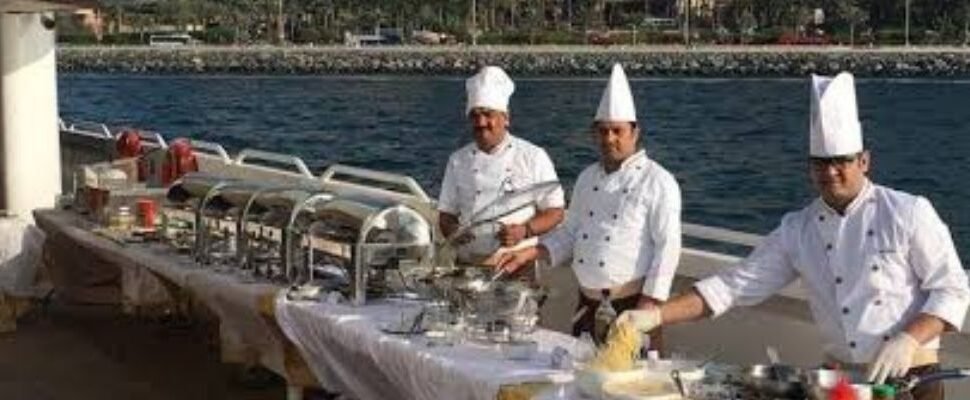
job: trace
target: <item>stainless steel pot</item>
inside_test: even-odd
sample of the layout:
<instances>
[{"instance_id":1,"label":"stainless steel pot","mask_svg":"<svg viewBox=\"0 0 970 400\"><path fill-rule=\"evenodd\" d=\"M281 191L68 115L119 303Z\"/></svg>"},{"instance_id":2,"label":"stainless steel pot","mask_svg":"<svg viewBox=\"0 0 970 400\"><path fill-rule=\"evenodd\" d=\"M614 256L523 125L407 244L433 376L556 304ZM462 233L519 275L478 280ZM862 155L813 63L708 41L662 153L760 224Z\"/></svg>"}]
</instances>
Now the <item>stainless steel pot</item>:
<instances>
[{"instance_id":1,"label":"stainless steel pot","mask_svg":"<svg viewBox=\"0 0 970 400\"><path fill-rule=\"evenodd\" d=\"M756 364L743 369L740 379L743 386L762 395L782 399L804 399L806 395L806 390L802 379L803 375L801 370L795 367L777 364L773 365L761 364Z\"/></svg>"},{"instance_id":2,"label":"stainless steel pot","mask_svg":"<svg viewBox=\"0 0 970 400\"><path fill-rule=\"evenodd\" d=\"M891 382L897 389L897 394L896 398L904 400L913 398L910 392L921 385L946 380L970 378L970 369L954 369L946 369L933 372L918 376L914 376Z\"/></svg>"}]
</instances>

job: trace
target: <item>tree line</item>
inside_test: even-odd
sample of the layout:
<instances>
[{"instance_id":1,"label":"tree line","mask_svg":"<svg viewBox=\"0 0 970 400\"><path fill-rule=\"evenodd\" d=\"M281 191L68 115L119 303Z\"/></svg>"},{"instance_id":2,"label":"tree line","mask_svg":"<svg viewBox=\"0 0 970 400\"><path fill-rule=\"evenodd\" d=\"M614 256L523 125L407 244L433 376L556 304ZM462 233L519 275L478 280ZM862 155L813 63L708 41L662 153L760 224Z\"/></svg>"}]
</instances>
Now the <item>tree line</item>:
<instances>
[{"instance_id":1,"label":"tree line","mask_svg":"<svg viewBox=\"0 0 970 400\"><path fill-rule=\"evenodd\" d=\"M293 42L331 43L341 41L345 32L357 33L372 32L378 27L397 29L407 39L412 32L424 30L450 34L459 41L527 43L567 43L587 41L591 32L618 31L633 32L632 41L679 41L686 21L684 10L689 1L691 34L697 40L735 43L766 41L789 32L794 35L824 34L842 41L864 41L880 43L898 43L904 40L908 14L910 36L915 43L966 43L970 32L970 0L102 0L100 10L108 37L126 32L147 32L160 26L181 27L202 27L200 40L218 43Z\"/></svg>"}]
</instances>

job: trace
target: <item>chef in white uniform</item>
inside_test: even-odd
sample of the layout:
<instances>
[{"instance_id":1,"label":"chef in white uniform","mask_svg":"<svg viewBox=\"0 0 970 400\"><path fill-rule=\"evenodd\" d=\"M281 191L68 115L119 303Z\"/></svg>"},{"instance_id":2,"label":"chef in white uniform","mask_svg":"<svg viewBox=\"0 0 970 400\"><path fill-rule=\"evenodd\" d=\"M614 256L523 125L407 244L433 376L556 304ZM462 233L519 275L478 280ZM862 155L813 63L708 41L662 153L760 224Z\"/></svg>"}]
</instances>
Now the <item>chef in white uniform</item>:
<instances>
[{"instance_id":1,"label":"chef in white uniform","mask_svg":"<svg viewBox=\"0 0 970 400\"><path fill-rule=\"evenodd\" d=\"M671 174L639 148L640 132L630 87L622 67L618 64L613 67L609 82L602 96L595 118L593 135L600 151L600 161L590 165L580 174L574 187L565 224L540 239L540 245L503 256L499 266L511 271L536 258L546 258L554 265L569 263L577 276L580 286L580 300L573 328L574 336L593 330L595 313L601 299L608 298L617 312L649 304L657 304L667 299L681 252L681 198L678 184ZM659 345L658 331L650 340L656 349Z\"/></svg>"},{"instance_id":2,"label":"chef in white uniform","mask_svg":"<svg viewBox=\"0 0 970 400\"><path fill-rule=\"evenodd\" d=\"M447 163L438 203L439 225L445 237L451 237L459 227L468 224L473 216L501 196L518 192L540 183L555 182L558 178L551 159L543 149L508 132L509 120L509 99L514 91L514 83L500 67L487 66L466 81L467 103L465 112L472 126L473 141L452 154ZM492 265L499 254L509 249L533 245L537 236L550 230L562 221L564 214L564 195L561 188L543 193L532 201L531 205L502 218L499 225L486 224L459 238L458 262Z\"/></svg>"},{"instance_id":3,"label":"chef in white uniform","mask_svg":"<svg viewBox=\"0 0 970 400\"><path fill-rule=\"evenodd\" d=\"M888 377L899 377L909 373L924 373L937 369L940 333L961 329L970 299L967 276L959 260L949 230L926 198L887 188L867 180L871 155L864 149L852 74L842 73L833 78L813 76L809 173L819 196L803 209L785 215L780 224L740 265L698 282L691 291L661 306L626 313L620 319L631 319L646 331L659 325L697 319L707 315L717 317L732 307L757 304L800 277L809 294L809 304L825 343L824 350L828 359L868 369L870 381L882 382ZM919 386L916 399L942 399L942 385Z\"/></svg>"}]
</instances>

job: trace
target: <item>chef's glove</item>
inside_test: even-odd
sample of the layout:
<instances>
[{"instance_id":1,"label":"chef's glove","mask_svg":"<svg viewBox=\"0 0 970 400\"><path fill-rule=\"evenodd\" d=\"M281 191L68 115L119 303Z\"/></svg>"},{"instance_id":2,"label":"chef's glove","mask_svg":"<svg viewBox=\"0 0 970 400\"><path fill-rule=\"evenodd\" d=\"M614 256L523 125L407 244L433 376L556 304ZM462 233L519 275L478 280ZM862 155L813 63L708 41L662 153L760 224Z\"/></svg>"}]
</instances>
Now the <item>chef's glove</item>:
<instances>
[{"instance_id":1,"label":"chef's glove","mask_svg":"<svg viewBox=\"0 0 970 400\"><path fill-rule=\"evenodd\" d=\"M884 344L878 354L874 362L871 364L868 376L868 380L877 384L883 384L887 378L897 378L905 375L911 366L914 354L921 344L918 341L906 332L902 332Z\"/></svg>"},{"instance_id":2,"label":"chef's glove","mask_svg":"<svg viewBox=\"0 0 970 400\"><path fill-rule=\"evenodd\" d=\"M616 320L616 324L631 323L638 331L646 333L661 325L662 321L660 309L659 307L648 307L650 308L629 310L622 313Z\"/></svg>"}]
</instances>

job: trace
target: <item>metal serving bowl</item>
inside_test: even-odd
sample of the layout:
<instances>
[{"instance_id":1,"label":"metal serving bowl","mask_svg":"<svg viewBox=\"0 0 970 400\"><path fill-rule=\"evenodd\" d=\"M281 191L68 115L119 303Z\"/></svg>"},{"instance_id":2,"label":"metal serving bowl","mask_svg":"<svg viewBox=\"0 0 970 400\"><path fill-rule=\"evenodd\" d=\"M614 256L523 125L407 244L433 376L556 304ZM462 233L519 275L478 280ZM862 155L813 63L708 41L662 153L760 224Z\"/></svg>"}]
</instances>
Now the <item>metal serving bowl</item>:
<instances>
[{"instance_id":1,"label":"metal serving bowl","mask_svg":"<svg viewBox=\"0 0 970 400\"><path fill-rule=\"evenodd\" d=\"M776 365L755 364L744 369L740 378L743 385L757 393L775 398L790 399L804 399L806 395L802 370L791 366L775 364Z\"/></svg>"}]
</instances>

